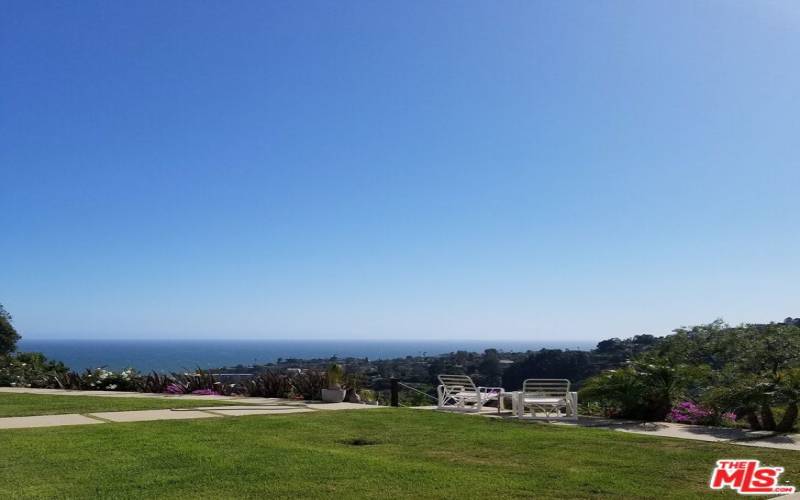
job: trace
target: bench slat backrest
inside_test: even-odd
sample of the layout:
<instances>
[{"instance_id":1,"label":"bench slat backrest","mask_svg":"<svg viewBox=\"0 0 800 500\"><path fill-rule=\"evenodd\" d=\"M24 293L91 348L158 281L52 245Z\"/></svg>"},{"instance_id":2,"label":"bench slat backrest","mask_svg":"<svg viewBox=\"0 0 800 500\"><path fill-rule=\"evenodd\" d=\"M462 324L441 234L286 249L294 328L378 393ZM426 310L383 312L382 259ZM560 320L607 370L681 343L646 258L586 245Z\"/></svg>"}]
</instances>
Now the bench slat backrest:
<instances>
[{"instance_id":1,"label":"bench slat backrest","mask_svg":"<svg viewBox=\"0 0 800 500\"><path fill-rule=\"evenodd\" d=\"M570 387L570 381L566 379L526 379L523 383L523 393L547 397L564 397L569 393Z\"/></svg>"},{"instance_id":2,"label":"bench slat backrest","mask_svg":"<svg viewBox=\"0 0 800 500\"><path fill-rule=\"evenodd\" d=\"M463 391L468 392L477 392L478 390L471 378L466 375L452 375L442 374L438 376L438 378L441 384L449 390L456 387L462 388Z\"/></svg>"}]
</instances>

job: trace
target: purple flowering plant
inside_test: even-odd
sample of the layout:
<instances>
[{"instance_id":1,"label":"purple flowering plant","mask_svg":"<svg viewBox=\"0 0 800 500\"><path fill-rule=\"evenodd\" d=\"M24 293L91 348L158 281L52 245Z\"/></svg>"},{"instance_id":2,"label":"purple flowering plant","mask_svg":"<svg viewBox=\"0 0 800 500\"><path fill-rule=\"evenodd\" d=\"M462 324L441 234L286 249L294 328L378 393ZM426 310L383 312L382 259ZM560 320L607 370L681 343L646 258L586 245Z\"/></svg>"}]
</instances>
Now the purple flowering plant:
<instances>
[{"instance_id":1,"label":"purple flowering plant","mask_svg":"<svg viewBox=\"0 0 800 500\"><path fill-rule=\"evenodd\" d=\"M170 383L164 390L164 392L168 394L172 394L177 395L186 393L185 392L185 390L183 386L179 384L175 383Z\"/></svg>"},{"instance_id":2,"label":"purple flowering plant","mask_svg":"<svg viewBox=\"0 0 800 500\"><path fill-rule=\"evenodd\" d=\"M692 401L684 401L674 406L666 418L667 421L678 423L702 425L711 425L720 423L731 425L735 422L736 416L733 412L727 412L720 415L712 409L696 403Z\"/></svg>"}]
</instances>

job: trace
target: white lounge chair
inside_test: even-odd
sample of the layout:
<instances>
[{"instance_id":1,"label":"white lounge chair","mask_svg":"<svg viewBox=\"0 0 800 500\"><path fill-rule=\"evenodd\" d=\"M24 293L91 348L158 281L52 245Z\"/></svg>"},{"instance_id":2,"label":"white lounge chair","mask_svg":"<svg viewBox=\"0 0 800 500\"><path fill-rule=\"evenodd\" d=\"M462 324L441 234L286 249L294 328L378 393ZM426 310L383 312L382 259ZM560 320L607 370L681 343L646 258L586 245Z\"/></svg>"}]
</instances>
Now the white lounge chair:
<instances>
[{"instance_id":1,"label":"white lounge chair","mask_svg":"<svg viewBox=\"0 0 800 500\"><path fill-rule=\"evenodd\" d=\"M523 389L513 394L512 405L514 414L519 418L540 419L550 420L555 419L564 419L577 420L577 409L578 401L576 392L570 392L570 381L565 379L528 379L523 382ZM524 412L529 411L528 415Z\"/></svg>"},{"instance_id":2,"label":"white lounge chair","mask_svg":"<svg viewBox=\"0 0 800 500\"><path fill-rule=\"evenodd\" d=\"M498 411L502 410L504 389L500 387L477 387L469 376L463 375L450 375L442 374L437 377L441 384L437 387L438 401L437 408L443 410L470 411L480 412L484 404L494 400L498 400Z\"/></svg>"}]
</instances>

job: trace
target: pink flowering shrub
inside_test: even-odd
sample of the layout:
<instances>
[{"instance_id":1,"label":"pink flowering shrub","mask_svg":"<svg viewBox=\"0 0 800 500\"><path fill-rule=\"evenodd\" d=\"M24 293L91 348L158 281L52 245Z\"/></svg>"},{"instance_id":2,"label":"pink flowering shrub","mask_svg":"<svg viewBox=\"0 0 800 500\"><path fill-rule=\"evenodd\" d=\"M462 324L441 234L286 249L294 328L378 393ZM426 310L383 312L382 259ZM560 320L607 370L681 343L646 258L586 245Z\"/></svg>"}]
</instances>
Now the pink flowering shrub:
<instances>
[{"instance_id":1,"label":"pink flowering shrub","mask_svg":"<svg viewBox=\"0 0 800 500\"><path fill-rule=\"evenodd\" d=\"M691 401L685 401L674 406L665 419L670 422L690 424L710 425L714 423L717 419L714 411Z\"/></svg>"},{"instance_id":2,"label":"pink flowering shrub","mask_svg":"<svg viewBox=\"0 0 800 500\"><path fill-rule=\"evenodd\" d=\"M730 426L734 426L736 422L737 417L735 413L733 412L726 412L721 415L721 421L723 425Z\"/></svg>"}]
</instances>

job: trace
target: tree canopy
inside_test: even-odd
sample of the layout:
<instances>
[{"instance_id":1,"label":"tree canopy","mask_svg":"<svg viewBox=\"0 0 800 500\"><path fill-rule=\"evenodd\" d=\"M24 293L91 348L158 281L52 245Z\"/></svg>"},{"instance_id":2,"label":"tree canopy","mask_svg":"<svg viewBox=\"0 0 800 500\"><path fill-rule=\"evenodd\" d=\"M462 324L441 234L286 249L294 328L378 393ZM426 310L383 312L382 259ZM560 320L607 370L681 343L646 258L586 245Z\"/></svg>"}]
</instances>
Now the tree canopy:
<instances>
[{"instance_id":1,"label":"tree canopy","mask_svg":"<svg viewBox=\"0 0 800 500\"><path fill-rule=\"evenodd\" d=\"M624 367L595 376L587 381L582 397L601 402L620 416L660 420L664 418L672 405L685 401L701 403L718 415L734 413L738 419L747 421L751 428L783 432L791 430L796 422L800 408L800 328L792 322L748 325L732 327L719 320L706 325L677 329L674 334L660 339L645 351L637 355ZM604 342L604 347L614 346Z\"/></svg>"},{"instance_id":2,"label":"tree canopy","mask_svg":"<svg viewBox=\"0 0 800 500\"><path fill-rule=\"evenodd\" d=\"M11 315L7 312L0 303L0 355L6 355L16 351L16 345L20 337L19 335L11 323L12 319Z\"/></svg>"}]
</instances>

